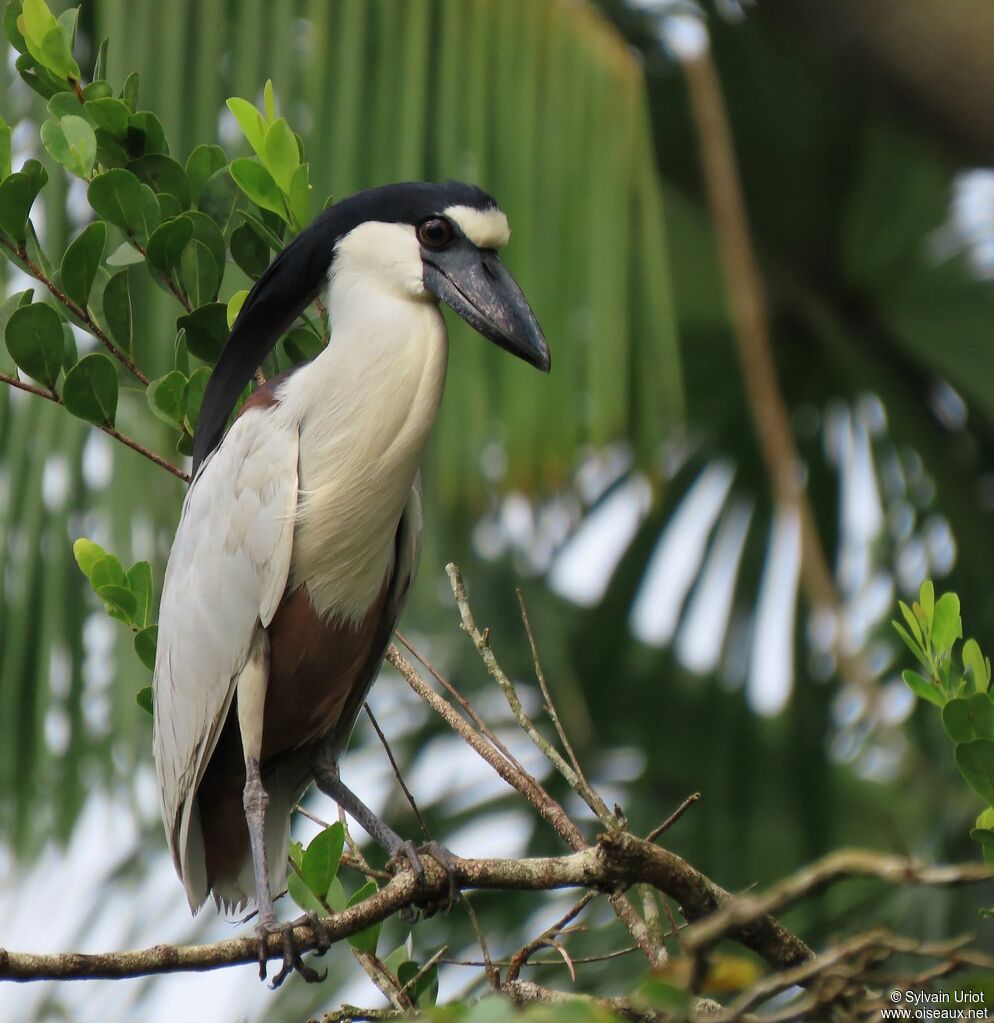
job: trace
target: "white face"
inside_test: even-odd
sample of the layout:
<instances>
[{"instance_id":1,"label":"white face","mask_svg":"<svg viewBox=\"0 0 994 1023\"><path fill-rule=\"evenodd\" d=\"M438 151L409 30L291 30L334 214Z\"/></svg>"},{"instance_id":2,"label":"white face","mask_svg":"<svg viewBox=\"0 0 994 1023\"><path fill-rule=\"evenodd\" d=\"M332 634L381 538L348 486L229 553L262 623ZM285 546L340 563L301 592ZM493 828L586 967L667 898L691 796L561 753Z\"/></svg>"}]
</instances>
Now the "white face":
<instances>
[{"instance_id":1,"label":"white face","mask_svg":"<svg viewBox=\"0 0 994 1023\"><path fill-rule=\"evenodd\" d=\"M333 272L337 278L358 274L368 282L391 293L422 300L429 295L423 284L422 254L414 226L407 224L370 221L358 226L341 239L337 246ZM481 210L467 206L451 206L442 214L453 222L473 244L482 249L496 249L506 245L510 233L506 215L498 209Z\"/></svg>"},{"instance_id":2,"label":"white face","mask_svg":"<svg viewBox=\"0 0 994 1023\"><path fill-rule=\"evenodd\" d=\"M411 298L424 298L427 294L423 284L421 248L412 225L374 221L368 221L355 228L338 242L332 273L337 280L357 276L365 283L393 294Z\"/></svg>"}]
</instances>

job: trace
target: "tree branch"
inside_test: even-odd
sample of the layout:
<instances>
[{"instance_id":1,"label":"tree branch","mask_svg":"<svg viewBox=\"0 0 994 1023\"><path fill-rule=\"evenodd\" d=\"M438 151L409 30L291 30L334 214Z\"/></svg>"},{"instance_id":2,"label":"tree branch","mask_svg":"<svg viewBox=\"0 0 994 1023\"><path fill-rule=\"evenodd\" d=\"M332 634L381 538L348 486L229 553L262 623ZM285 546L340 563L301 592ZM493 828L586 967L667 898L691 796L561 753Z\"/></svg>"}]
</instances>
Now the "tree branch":
<instances>
[{"instance_id":1,"label":"tree branch","mask_svg":"<svg viewBox=\"0 0 994 1023\"><path fill-rule=\"evenodd\" d=\"M113 427L94 423L88 425L95 426L114 439L140 454L160 468L164 469L188 484L191 478L187 472ZM36 385L28 383L5 373L0 373L0 382L45 399L64 408L64 403L58 394Z\"/></svg>"},{"instance_id":2,"label":"tree branch","mask_svg":"<svg viewBox=\"0 0 994 1023\"><path fill-rule=\"evenodd\" d=\"M16 265L24 266L29 274L45 286L55 299L77 319L82 323L87 331L100 341L113 357L133 375L146 388L150 381L133 360L108 337L92 318L87 309L79 305L61 290L47 275L44 270L30 259L25 248L18 248L0 237L0 245L10 253Z\"/></svg>"},{"instance_id":3,"label":"tree branch","mask_svg":"<svg viewBox=\"0 0 994 1023\"><path fill-rule=\"evenodd\" d=\"M854 850L824 858L773 889L765 897L733 897L674 854L627 834L600 835L597 845L566 856L509 860L456 858L455 882L460 889L544 891L571 887L607 892L646 882L678 901L688 919L708 918L685 932L687 950L699 950L723 936L737 940L779 970L790 969L814 958L812 950L765 911L765 907L784 905L826 884L852 877L873 877L892 884L955 885L989 880L989 871L980 865L930 866L871 851ZM0 950L0 979L24 981L62 979L114 979L172 972L203 971L257 961L258 939L252 934L211 944L195 946L158 945L143 950L98 954L69 953L40 955ZM357 905L324 920L331 941L338 942L406 908L447 892L448 875L433 858L424 856L425 886L421 890L409 868L391 879L379 892ZM315 949L321 940L308 924L294 927L293 938L302 952ZM272 935L266 944L267 959L283 959L281 935Z\"/></svg>"}]
</instances>

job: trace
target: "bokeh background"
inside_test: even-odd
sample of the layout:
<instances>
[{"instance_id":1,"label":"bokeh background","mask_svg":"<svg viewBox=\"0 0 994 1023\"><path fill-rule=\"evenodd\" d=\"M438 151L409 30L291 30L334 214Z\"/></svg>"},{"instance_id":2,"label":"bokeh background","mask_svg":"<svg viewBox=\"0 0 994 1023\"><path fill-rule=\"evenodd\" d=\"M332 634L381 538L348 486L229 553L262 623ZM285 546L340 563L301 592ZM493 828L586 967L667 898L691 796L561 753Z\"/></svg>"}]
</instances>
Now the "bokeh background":
<instances>
[{"instance_id":1,"label":"bokeh background","mask_svg":"<svg viewBox=\"0 0 994 1023\"><path fill-rule=\"evenodd\" d=\"M419 582L402 628L520 749L496 691L458 628L443 564L458 560L500 658L533 696L531 665L514 589L522 587L560 713L592 777L644 833L694 790L704 797L668 836L669 845L730 890L770 882L824 852L851 843L943 861L977 857L967 831L980 807L957 776L935 712L916 706L897 675L907 662L887 623L927 576L961 594L967 633L994 650L994 73L994 11L982 0L765 0L697 5L650 0L95 0L82 6L79 45L83 67L108 36L110 81L141 71L141 105L159 113L175 157L216 139L235 155L246 147L223 101L232 94L258 100L266 78L309 153L315 212L327 197L402 178L473 179L498 197L513 226L507 261L534 304L554 351L554 373L544 379L453 322L449 386L425 471L427 526ZM124 630L106 617L72 562L71 540L88 535L128 562L148 557L161 573L183 494L178 481L40 400L0 390L0 945L27 951L98 950L232 934L211 910L191 921L160 835L147 718L133 696L148 680ZM758 442L703 177L686 61L713 61L724 96L769 317L774 366L835 598L834 614L815 604L802 572L803 530L795 507L778 499ZM331 980L316 990L294 980L274 996L246 969L142 981L0 988L2 1020L168 1020L195 1004L198 1019L296 1018L343 1001L379 1005L379 996L344 950L329 957ZM386 671L371 699L436 837L467 856L556 852L557 840ZM880 922L921 937L991 929L977 914L977 893L900 892L854 883L808 903L787 918L814 945ZM342 774L402 831L417 833L374 736L361 723ZM496 955L561 914L561 898L473 897ZM153 376L170 369L176 302L145 282L134 306L138 356ZM46 248L59 253L88 216L84 191L51 167L53 182L33 217ZM14 126L14 165L37 155L42 103L18 81L9 58L0 81L0 114ZM468 922L457 914L416 928L413 947L424 958L446 942L454 955L475 958ZM642 966L630 956L578 968L580 989L612 993L627 990ZM139 391L122 393L119 423L153 447L169 450ZM576 953L625 946L625 935L595 913ZM442 997L477 989L479 970L444 967ZM565 970L549 965L535 979L563 986ZM8 265L7 294L30 285ZM221 298L244 286L233 268ZM383 947L408 934L392 922Z\"/></svg>"}]
</instances>

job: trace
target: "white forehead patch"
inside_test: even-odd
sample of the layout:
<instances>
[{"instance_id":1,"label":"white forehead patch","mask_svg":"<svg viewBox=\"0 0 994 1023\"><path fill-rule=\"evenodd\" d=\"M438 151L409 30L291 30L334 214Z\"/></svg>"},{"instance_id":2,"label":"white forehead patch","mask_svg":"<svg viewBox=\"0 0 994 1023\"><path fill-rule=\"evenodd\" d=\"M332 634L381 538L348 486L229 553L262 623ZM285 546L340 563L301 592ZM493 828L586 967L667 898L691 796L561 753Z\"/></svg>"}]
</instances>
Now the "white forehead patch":
<instances>
[{"instance_id":1,"label":"white forehead patch","mask_svg":"<svg viewBox=\"0 0 994 1023\"><path fill-rule=\"evenodd\" d=\"M506 215L498 208L481 209L463 205L456 205L444 210L445 216L456 223L469 240L479 248L490 249L500 248L508 243L510 231Z\"/></svg>"}]
</instances>

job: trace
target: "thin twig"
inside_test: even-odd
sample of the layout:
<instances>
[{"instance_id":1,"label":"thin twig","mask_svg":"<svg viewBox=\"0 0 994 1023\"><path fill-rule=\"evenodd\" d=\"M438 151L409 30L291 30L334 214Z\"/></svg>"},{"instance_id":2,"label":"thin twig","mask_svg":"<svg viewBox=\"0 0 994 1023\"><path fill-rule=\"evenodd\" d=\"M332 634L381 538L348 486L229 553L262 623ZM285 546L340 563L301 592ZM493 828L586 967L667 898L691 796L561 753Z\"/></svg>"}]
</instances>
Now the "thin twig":
<instances>
[{"instance_id":1,"label":"thin twig","mask_svg":"<svg viewBox=\"0 0 994 1023\"><path fill-rule=\"evenodd\" d=\"M545 703L545 710L554 726L561 743L569 758L570 762L582 784L592 791L569 739L562 725L551 695L540 659L536 640L531 625L523 593L520 588L515 588L523 624L529 644L535 672Z\"/></svg>"},{"instance_id":2,"label":"thin twig","mask_svg":"<svg viewBox=\"0 0 994 1023\"><path fill-rule=\"evenodd\" d=\"M526 769L478 713L469 701L446 676L441 673L430 661L399 632L395 632L395 637L429 673L441 685L449 692L470 718L475 726L507 759L517 770L528 777L537 785L537 780Z\"/></svg>"},{"instance_id":3,"label":"thin twig","mask_svg":"<svg viewBox=\"0 0 994 1023\"><path fill-rule=\"evenodd\" d=\"M26 267L30 275L44 285L56 300L84 325L86 330L100 341L115 359L123 366L145 387L150 383L149 379L131 358L112 341L94 321L87 310L74 301L48 277L44 270L30 259L25 248L13 245L1 238L0 245L15 256L18 261Z\"/></svg>"},{"instance_id":4,"label":"thin twig","mask_svg":"<svg viewBox=\"0 0 994 1023\"><path fill-rule=\"evenodd\" d=\"M513 684L501 667L490 645L489 630L479 630L474 619L459 567L451 563L446 565L446 570L460 615L462 627L475 645L488 672L501 689L518 724L569 785L591 809L605 827L612 829L619 827L617 819L598 795L539 731L524 710Z\"/></svg>"},{"instance_id":5,"label":"thin twig","mask_svg":"<svg viewBox=\"0 0 994 1023\"><path fill-rule=\"evenodd\" d=\"M662 834L669 830L683 815L687 810L701 799L701 792L695 792L686 798L674 812L659 825L647 834L646 841L653 842Z\"/></svg>"},{"instance_id":6,"label":"thin twig","mask_svg":"<svg viewBox=\"0 0 994 1023\"><path fill-rule=\"evenodd\" d=\"M557 832L572 849L577 850L584 848L585 841L578 827L545 789L523 772L517 770L490 744L446 701L427 685L415 668L403 655L395 645L390 645L386 657L416 693L452 727L495 771L504 780L518 791ZM623 893L615 892L608 898L612 908L628 929L650 963L655 966L658 956L645 925Z\"/></svg>"},{"instance_id":7,"label":"thin twig","mask_svg":"<svg viewBox=\"0 0 994 1023\"><path fill-rule=\"evenodd\" d=\"M443 946L438 951L422 964L417 973L404 983L400 990L402 994L406 993L416 985L431 969L439 964L448 950L448 946Z\"/></svg>"},{"instance_id":8,"label":"thin twig","mask_svg":"<svg viewBox=\"0 0 994 1023\"><path fill-rule=\"evenodd\" d=\"M460 900L466 911L477 938L483 958L482 963L477 964L484 968L492 990L497 991L500 987L500 976L499 971L492 960L487 943L474 908L466 894L461 891Z\"/></svg>"},{"instance_id":9,"label":"thin twig","mask_svg":"<svg viewBox=\"0 0 994 1023\"><path fill-rule=\"evenodd\" d=\"M114 439L140 454L160 468L164 469L188 484L190 478L189 474L180 468L121 432L114 427L101 424L90 423ZM64 406L64 402L57 393L21 380L5 373L0 373L0 382L45 399L57 405Z\"/></svg>"},{"instance_id":10,"label":"thin twig","mask_svg":"<svg viewBox=\"0 0 994 1023\"><path fill-rule=\"evenodd\" d=\"M408 802L418 821L419 826L426 841L431 841L431 835L423 816L403 776L393 752L367 701L364 705L365 711L386 753L397 780Z\"/></svg>"},{"instance_id":11,"label":"thin twig","mask_svg":"<svg viewBox=\"0 0 994 1023\"><path fill-rule=\"evenodd\" d=\"M558 920L538 936L527 943L512 957L506 977L506 982L510 983L518 979L521 969L527 962L531 954L548 945L563 931L565 927L581 913L596 897L597 893L588 891Z\"/></svg>"}]
</instances>

